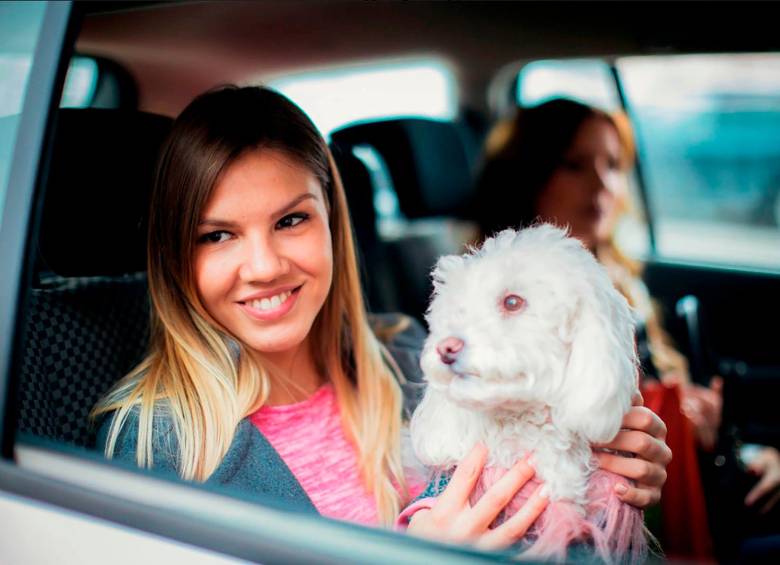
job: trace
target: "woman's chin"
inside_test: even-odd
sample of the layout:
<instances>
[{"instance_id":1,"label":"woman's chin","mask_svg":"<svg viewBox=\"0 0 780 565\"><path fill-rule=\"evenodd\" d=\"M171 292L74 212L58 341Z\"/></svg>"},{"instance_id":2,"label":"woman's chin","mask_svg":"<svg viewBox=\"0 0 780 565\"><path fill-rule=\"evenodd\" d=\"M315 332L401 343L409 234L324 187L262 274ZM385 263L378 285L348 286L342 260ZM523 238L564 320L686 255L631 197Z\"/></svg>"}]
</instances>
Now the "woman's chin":
<instances>
[{"instance_id":1,"label":"woman's chin","mask_svg":"<svg viewBox=\"0 0 780 565\"><path fill-rule=\"evenodd\" d=\"M299 350L301 345L306 340L306 333L300 334L296 332L295 334L271 336L247 336L247 339L242 340L246 347L259 356L267 358L282 357L294 353Z\"/></svg>"}]
</instances>

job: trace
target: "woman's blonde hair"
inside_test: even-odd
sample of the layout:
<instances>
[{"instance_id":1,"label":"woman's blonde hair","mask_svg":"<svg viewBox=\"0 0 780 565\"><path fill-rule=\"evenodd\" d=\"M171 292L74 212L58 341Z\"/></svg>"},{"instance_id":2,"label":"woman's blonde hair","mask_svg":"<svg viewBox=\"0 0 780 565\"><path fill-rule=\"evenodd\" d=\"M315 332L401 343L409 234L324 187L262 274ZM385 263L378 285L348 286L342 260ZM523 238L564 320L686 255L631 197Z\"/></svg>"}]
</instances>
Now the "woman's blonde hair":
<instances>
[{"instance_id":1,"label":"woman's blonde hair","mask_svg":"<svg viewBox=\"0 0 780 565\"><path fill-rule=\"evenodd\" d=\"M591 119L600 119L610 124L617 132L621 147L620 168L627 173L633 165L635 158L635 143L630 121L624 112L610 113L574 100L563 98L555 98L532 107L518 109L512 116L497 123L487 136L473 209L483 238L508 226L527 226L541 219L537 212L538 200L553 174L563 161L582 124ZM607 268L616 287L644 317L652 362L660 373L675 373L687 379L688 370L686 358L675 349L671 339L662 326L659 312L651 301L641 280L643 264L624 255L611 235L607 240L599 243L594 251L598 258ZM618 204L623 212L629 211L630 202L625 201ZM512 189L507 191L507 182L511 183Z\"/></svg>"},{"instance_id":2,"label":"woman's blonde hair","mask_svg":"<svg viewBox=\"0 0 780 565\"><path fill-rule=\"evenodd\" d=\"M311 329L312 353L319 371L333 384L345 432L356 448L363 480L375 496L381 521L391 524L400 506L399 488L406 492L400 453L402 398L397 367L369 328L362 294L344 190L327 145L306 114L279 93L260 87L226 87L198 96L176 120L161 155L149 213L148 276L152 307L152 329L149 355L108 393L93 410L93 417L116 410L108 435L105 454L110 458L129 415L138 413L137 465L152 467L155 418L164 415L171 419L178 444L178 472L182 478L204 482L218 467L233 439L238 422L265 404L271 385L267 369L212 321L200 300L194 283L193 254L199 219L223 171L246 151L272 149L281 151L310 170L319 179L328 209L334 260L334 274L330 292Z\"/></svg>"}]
</instances>

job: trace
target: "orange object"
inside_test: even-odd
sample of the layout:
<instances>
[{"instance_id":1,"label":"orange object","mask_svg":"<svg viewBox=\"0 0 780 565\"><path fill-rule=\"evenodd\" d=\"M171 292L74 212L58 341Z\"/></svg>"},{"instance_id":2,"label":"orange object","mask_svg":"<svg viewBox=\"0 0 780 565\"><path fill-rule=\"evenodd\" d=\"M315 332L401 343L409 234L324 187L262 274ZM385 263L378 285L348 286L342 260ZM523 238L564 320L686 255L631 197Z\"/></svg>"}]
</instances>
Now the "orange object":
<instances>
[{"instance_id":1,"label":"orange object","mask_svg":"<svg viewBox=\"0 0 780 565\"><path fill-rule=\"evenodd\" d=\"M641 385L645 406L655 412L666 424L668 431L666 441L673 453L673 459L667 468L668 477L662 491L661 508L664 543L663 549L668 559L694 560L700 562L715 562L703 488L697 455L696 439L692 425L680 410L681 390L679 384L666 384L653 380L647 380Z\"/></svg>"}]
</instances>

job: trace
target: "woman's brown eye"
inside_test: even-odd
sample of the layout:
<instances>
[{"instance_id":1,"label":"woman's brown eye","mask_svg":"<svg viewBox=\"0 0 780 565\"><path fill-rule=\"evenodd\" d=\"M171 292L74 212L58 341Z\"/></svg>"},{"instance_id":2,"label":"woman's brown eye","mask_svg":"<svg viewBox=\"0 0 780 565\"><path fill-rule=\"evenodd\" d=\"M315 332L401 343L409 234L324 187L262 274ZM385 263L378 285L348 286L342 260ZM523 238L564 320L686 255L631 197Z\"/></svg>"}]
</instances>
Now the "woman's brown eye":
<instances>
[{"instance_id":1,"label":"woman's brown eye","mask_svg":"<svg viewBox=\"0 0 780 565\"><path fill-rule=\"evenodd\" d=\"M523 298L517 295L511 294L504 298L503 302L503 306L506 311L511 312L515 312L521 310L525 306L526 302Z\"/></svg>"}]
</instances>

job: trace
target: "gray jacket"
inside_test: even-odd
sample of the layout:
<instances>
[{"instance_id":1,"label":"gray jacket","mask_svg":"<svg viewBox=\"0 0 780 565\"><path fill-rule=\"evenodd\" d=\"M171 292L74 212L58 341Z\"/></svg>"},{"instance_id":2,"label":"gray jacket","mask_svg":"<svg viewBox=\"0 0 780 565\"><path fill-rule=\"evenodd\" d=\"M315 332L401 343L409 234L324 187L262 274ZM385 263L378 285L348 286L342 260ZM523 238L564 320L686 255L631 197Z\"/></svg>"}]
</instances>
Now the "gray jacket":
<instances>
[{"instance_id":1,"label":"gray jacket","mask_svg":"<svg viewBox=\"0 0 780 565\"><path fill-rule=\"evenodd\" d=\"M270 443L249 419L245 418L238 425L232 442L224 458L212 475L206 480L205 485L282 500L301 509L316 512L312 502L290 470ZM404 396L404 411L408 418L423 394L422 376L419 366L419 358L425 333L420 324L413 322L407 329L393 337L386 346L406 378L406 382L401 384ZM155 416L153 440L153 470L177 477L177 441L171 420L162 414ZM119 435L112 459L135 465L138 430L138 412L131 412ZM109 429L113 416L109 415L101 421L97 436L97 449L104 453Z\"/></svg>"}]
</instances>

